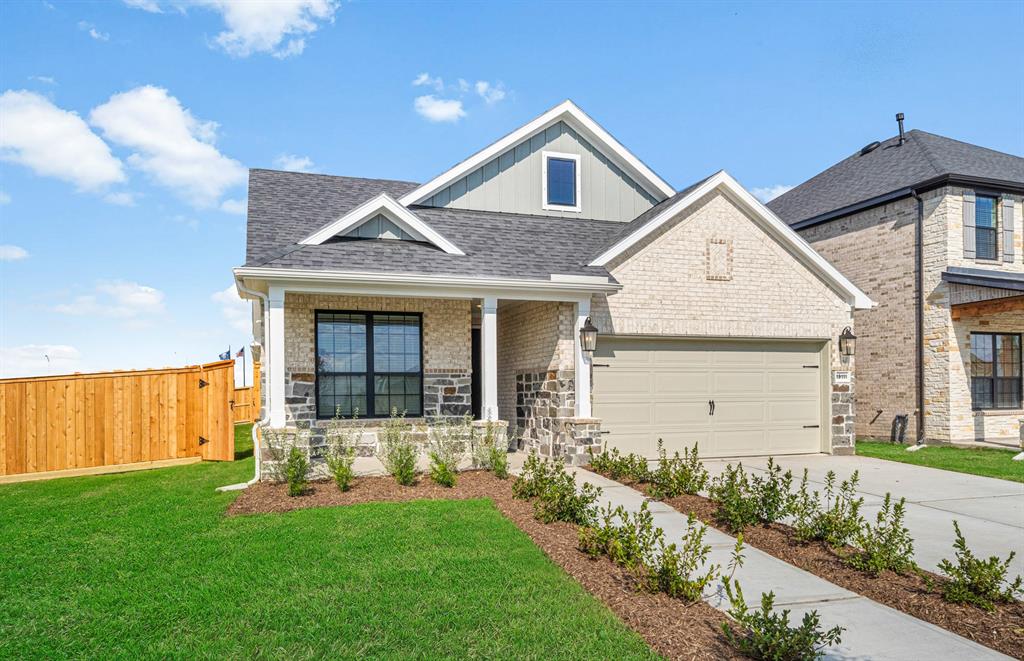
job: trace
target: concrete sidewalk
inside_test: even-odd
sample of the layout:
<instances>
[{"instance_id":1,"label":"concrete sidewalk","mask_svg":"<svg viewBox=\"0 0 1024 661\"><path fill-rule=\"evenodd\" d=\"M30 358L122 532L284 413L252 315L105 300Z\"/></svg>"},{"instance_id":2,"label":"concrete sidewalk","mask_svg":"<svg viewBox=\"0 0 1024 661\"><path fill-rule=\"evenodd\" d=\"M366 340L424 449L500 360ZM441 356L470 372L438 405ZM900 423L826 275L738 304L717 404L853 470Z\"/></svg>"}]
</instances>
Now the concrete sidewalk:
<instances>
[{"instance_id":1,"label":"concrete sidewalk","mask_svg":"<svg viewBox=\"0 0 1024 661\"><path fill-rule=\"evenodd\" d=\"M945 659L1008 659L1008 657L947 631L860 596L788 564L747 545L744 550L744 566L736 573L750 606L758 605L762 592L775 591L777 608L791 610L791 622L798 623L805 611L817 610L826 629L836 625L845 627L841 644L828 650L825 659L928 659L934 661ZM578 483L589 482L602 488L602 501L636 512L647 498L638 491L583 469L573 469ZM655 525L664 529L667 541L680 540L686 528L686 517L663 503L648 501ZM706 539L712 548L709 562L727 567L736 539L710 527ZM705 601L723 611L729 608L719 583L715 592L705 596Z\"/></svg>"}]
</instances>

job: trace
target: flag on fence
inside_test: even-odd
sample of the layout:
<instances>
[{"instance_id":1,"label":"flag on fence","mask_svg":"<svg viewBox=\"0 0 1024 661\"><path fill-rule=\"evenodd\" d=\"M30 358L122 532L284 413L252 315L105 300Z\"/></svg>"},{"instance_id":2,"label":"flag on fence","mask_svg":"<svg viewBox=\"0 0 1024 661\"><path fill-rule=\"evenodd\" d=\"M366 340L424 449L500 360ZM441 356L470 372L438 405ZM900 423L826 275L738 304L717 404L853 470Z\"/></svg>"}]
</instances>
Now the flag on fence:
<instances>
[{"instance_id":1,"label":"flag on fence","mask_svg":"<svg viewBox=\"0 0 1024 661\"><path fill-rule=\"evenodd\" d=\"M222 353L218 356L220 360L227 360L231 358L231 353L230 346L227 352Z\"/></svg>"},{"instance_id":2,"label":"flag on fence","mask_svg":"<svg viewBox=\"0 0 1024 661\"><path fill-rule=\"evenodd\" d=\"M238 351L235 355L236 358L240 357L244 358L245 354L245 347L244 347Z\"/></svg>"}]
</instances>

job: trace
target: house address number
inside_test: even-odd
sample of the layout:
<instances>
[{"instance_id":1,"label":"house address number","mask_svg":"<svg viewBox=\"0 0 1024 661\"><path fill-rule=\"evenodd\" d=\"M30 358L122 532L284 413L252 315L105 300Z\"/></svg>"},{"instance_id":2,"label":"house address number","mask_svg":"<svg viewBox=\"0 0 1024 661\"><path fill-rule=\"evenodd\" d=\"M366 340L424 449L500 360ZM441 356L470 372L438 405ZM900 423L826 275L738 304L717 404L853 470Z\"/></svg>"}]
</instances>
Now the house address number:
<instances>
[{"instance_id":1,"label":"house address number","mask_svg":"<svg viewBox=\"0 0 1024 661\"><path fill-rule=\"evenodd\" d=\"M852 381L852 372L848 371L833 371L833 384L850 384Z\"/></svg>"}]
</instances>

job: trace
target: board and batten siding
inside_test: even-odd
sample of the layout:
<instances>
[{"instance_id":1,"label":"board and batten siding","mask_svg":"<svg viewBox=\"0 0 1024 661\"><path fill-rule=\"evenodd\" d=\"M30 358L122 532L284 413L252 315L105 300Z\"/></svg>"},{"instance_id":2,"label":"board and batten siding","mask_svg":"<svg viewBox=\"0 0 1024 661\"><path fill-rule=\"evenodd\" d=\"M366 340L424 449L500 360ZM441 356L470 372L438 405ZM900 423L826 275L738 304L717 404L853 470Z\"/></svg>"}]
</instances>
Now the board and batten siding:
<instances>
[{"instance_id":1,"label":"board and batten siding","mask_svg":"<svg viewBox=\"0 0 1024 661\"><path fill-rule=\"evenodd\" d=\"M554 125L515 146L422 202L426 206L564 217L577 217L628 222L660 201L649 193L563 121ZM543 209L542 154L548 151L580 155L581 191L581 212Z\"/></svg>"}]
</instances>

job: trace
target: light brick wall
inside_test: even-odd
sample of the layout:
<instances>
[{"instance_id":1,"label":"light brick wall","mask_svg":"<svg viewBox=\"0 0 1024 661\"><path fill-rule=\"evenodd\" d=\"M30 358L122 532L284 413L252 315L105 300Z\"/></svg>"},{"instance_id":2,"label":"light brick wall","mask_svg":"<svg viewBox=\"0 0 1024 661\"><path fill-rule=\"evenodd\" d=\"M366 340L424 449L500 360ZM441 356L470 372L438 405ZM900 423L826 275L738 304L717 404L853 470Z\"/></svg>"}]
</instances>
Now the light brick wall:
<instances>
[{"instance_id":1,"label":"light brick wall","mask_svg":"<svg viewBox=\"0 0 1024 661\"><path fill-rule=\"evenodd\" d=\"M603 334L761 338L818 339L830 342L832 370L853 370L853 361L839 356L836 339L844 327L854 324L850 305L797 260L724 195L713 192L609 266L612 274L624 289L608 296L594 296L592 318ZM847 452L853 441L853 409L848 388L838 388L832 395L832 415L841 419L832 429L832 448Z\"/></svg>"},{"instance_id":2,"label":"light brick wall","mask_svg":"<svg viewBox=\"0 0 1024 661\"><path fill-rule=\"evenodd\" d=\"M916 438L917 383L915 276L915 243L917 208L915 199L907 198L802 230L801 234L813 247L878 304L874 309L855 311L857 345L856 432L858 436L889 438L893 417L898 414L909 414L907 439Z\"/></svg>"}]
</instances>

